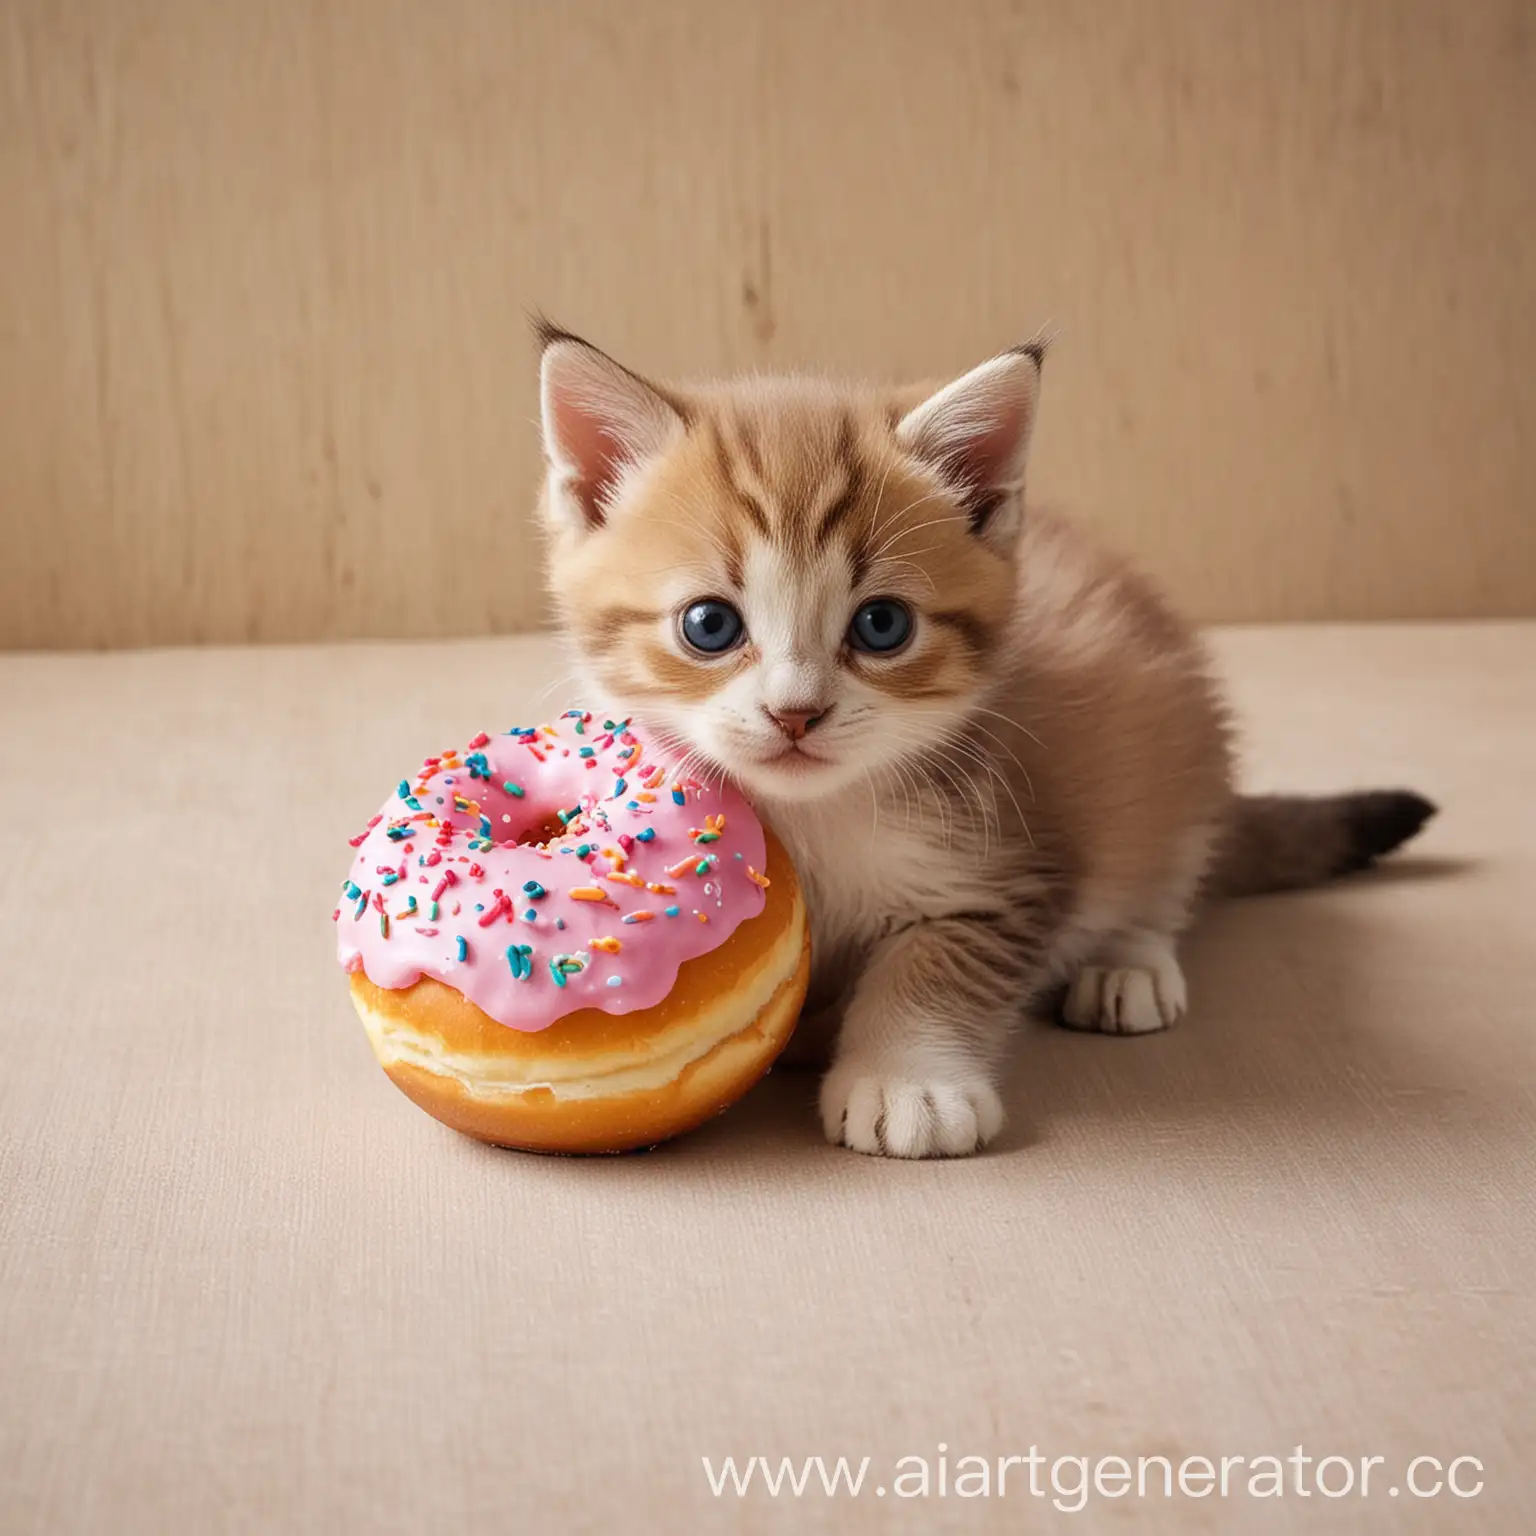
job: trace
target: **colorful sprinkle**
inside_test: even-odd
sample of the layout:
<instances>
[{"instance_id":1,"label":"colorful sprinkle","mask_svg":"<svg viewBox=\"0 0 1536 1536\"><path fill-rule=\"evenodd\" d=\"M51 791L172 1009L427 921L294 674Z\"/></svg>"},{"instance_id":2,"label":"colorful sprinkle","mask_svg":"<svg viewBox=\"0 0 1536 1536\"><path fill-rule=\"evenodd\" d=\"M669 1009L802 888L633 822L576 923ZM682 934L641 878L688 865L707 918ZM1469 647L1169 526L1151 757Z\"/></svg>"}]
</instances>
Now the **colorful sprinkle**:
<instances>
[{"instance_id":1,"label":"colorful sprinkle","mask_svg":"<svg viewBox=\"0 0 1536 1536\"><path fill-rule=\"evenodd\" d=\"M516 798L522 798L525 794L524 788L514 782L509 780L504 782L502 786L504 792Z\"/></svg>"},{"instance_id":2,"label":"colorful sprinkle","mask_svg":"<svg viewBox=\"0 0 1536 1536\"><path fill-rule=\"evenodd\" d=\"M746 871L750 880L765 890L770 886L771 882L769 878L759 872L749 864Z\"/></svg>"},{"instance_id":3,"label":"colorful sprinkle","mask_svg":"<svg viewBox=\"0 0 1536 1536\"><path fill-rule=\"evenodd\" d=\"M456 936L456 957L458 961L463 962L468 959L468 946L466 938L462 935Z\"/></svg>"},{"instance_id":4,"label":"colorful sprinkle","mask_svg":"<svg viewBox=\"0 0 1536 1536\"><path fill-rule=\"evenodd\" d=\"M655 829L651 827L646 827L635 835L637 841L647 843L653 840L656 836Z\"/></svg>"},{"instance_id":5,"label":"colorful sprinkle","mask_svg":"<svg viewBox=\"0 0 1536 1536\"><path fill-rule=\"evenodd\" d=\"M654 913L647 910L641 910L627 914L621 919L624 924L632 924L650 921L654 919Z\"/></svg>"},{"instance_id":6,"label":"colorful sprinkle","mask_svg":"<svg viewBox=\"0 0 1536 1536\"><path fill-rule=\"evenodd\" d=\"M383 819L382 812L371 818L363 832L348 840L349 846L358 847L365 841L369 833Z\"/></svg>"},{"instance_id":7,"label":"colorful sprinkle","mask_svg":"<svg viewBox=\"0 0 1536 1536\"><path fill-rule=\"evenodd\" d=\"M620 986L622 983L622 977L616 974L608 977L606 983L608 987L613 988Z\"/></svg>"},{"instance_id":8,"label":"colorful sprinkle","mask_svg":"<svg viewBox=\"0 0 1536 1536\"><path fill-rule=\"evenodd\" d=\"M607 894L597 887L577 887L571 889L568 893L572 899L581 901L600 902L608 902L610 899Z\"/></svg>"},{"instance_id":9,"label":"colorful sprinkle","mask_svg":"<svg viewBox=\"0 0 1536 1536\"><path fill-rule=\"evenodd\" d=\"M664 909L667 917L671 918L679 915L680 908L676 905L670 905Z\"/></svg>"}]
</instances>

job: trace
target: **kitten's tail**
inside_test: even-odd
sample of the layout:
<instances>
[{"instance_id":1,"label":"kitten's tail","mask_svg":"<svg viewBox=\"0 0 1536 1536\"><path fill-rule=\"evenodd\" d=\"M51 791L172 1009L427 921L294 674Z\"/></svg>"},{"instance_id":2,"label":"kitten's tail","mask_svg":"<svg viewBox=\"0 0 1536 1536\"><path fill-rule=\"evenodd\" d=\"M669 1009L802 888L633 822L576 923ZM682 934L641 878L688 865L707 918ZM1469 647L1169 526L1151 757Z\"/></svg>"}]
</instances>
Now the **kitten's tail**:
<instances>
[{"instance_id":1,"label":"kitten's tail","mask_svg":"<svg viewBox=\"0 0 1536 1536\"><path fill-rule=\"evenodd\" d=\"M1318 797L1290 796L1240 796L1226 842L1211 874L1215 892L1233 897L1309 887L1366 867L1416 835L1438 808L1413 791L1383 790Z\"/></svg>"}]
</instances>

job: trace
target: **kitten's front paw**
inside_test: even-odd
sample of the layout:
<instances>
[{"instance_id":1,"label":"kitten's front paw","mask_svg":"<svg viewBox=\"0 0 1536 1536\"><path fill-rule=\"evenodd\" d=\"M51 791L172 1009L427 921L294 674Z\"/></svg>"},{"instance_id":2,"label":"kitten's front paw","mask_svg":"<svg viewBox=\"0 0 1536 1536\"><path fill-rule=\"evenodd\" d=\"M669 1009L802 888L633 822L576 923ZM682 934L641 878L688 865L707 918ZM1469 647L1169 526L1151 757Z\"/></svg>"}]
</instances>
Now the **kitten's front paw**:
<instances>
[{"instance_id":1,"label":"kitten's front paw","mask_svg":"<svg viewBox=\"0 0 1536 1536\"><path fill-rule=\"evenodd\" d=\"M1083 966L1069 989L1062 1013L1063 1022L1070 1028L1126 1035L1147 1033L1167 1028L1181 1018L1187 1005L1184 979L1176 963L1156 968L1097 966Z\"/></svg>"},{"instance_id":2,"label":"kitten's front paw","mask_svg":"<svg viewBox=\"0 0 1536 1536\"><path fill-rule=\"evenodd\" d=\"M1001 1100L992 1085L978 1073L943 1078L931 1072L905 1072L855 1060L840 1061L823 1080L820 1103L827 1140L863 1153L906 1158L969 1156L993 1138L1001 1128L1005 1118Z\"/></svg>"}]
</instances>

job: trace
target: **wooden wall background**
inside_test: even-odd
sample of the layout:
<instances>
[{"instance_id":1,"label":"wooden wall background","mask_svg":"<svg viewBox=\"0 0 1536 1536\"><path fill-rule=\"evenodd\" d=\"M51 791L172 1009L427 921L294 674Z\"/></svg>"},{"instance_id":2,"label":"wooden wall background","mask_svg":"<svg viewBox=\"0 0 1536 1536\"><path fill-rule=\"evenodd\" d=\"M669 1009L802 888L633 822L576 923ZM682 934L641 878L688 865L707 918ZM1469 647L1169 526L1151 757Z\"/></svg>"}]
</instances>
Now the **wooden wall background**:
<instances>
[{"instance_id":1,"label":"wooden wall background","mask_svg":"<svg viewBox=\"0 0 1536 1536\"><path fill-rule=\"evenodd\" d=\"M948 373L1051 321L1061 337L1048 367L1035 485L1133 549L1197 614L1214 619L1536 614L1536 10L1524 0L265 0L0 0L0 645L82 646L482 632L530 627L543 619L528 513L537 466L533 356L522 315L533 304L656 373L808 365L876 374Z\"/></svg>"}]
</instances>

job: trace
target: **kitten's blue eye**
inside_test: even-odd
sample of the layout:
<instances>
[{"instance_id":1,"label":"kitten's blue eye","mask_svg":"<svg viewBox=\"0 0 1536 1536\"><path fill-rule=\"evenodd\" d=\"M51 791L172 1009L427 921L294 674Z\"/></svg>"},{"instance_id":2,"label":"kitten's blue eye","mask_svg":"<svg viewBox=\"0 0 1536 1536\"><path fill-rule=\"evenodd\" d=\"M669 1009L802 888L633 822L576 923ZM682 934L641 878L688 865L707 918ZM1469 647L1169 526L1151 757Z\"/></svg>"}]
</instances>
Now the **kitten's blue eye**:
<instances>
[{"instance_id":1,"label":"kitten's blue eye","mask_svg":"<svg viewBox=\"0 0 1536 1536\"><path fill-rule=\"evenodd\" d=\"M889 653L902 647L911 635L913 622L910 610L903 604L893 599L877 599L862 606L855 614L848 632L849 643L856 649L874 653Z\"/></svg>"},{"instance_id":2,"label":"kitten's blue eye","mask_svg":"<svg viewBox=\"0 0 1536 1536\"><path fill-rule=\"evenodd\" d=\"M708 599L691 604L683 613L680 627L685 642L696 651L707 654L719 654L731 648L743 636L744 628L741 617L731 605L720 600Z\"/></svg>"}]
</instances>

